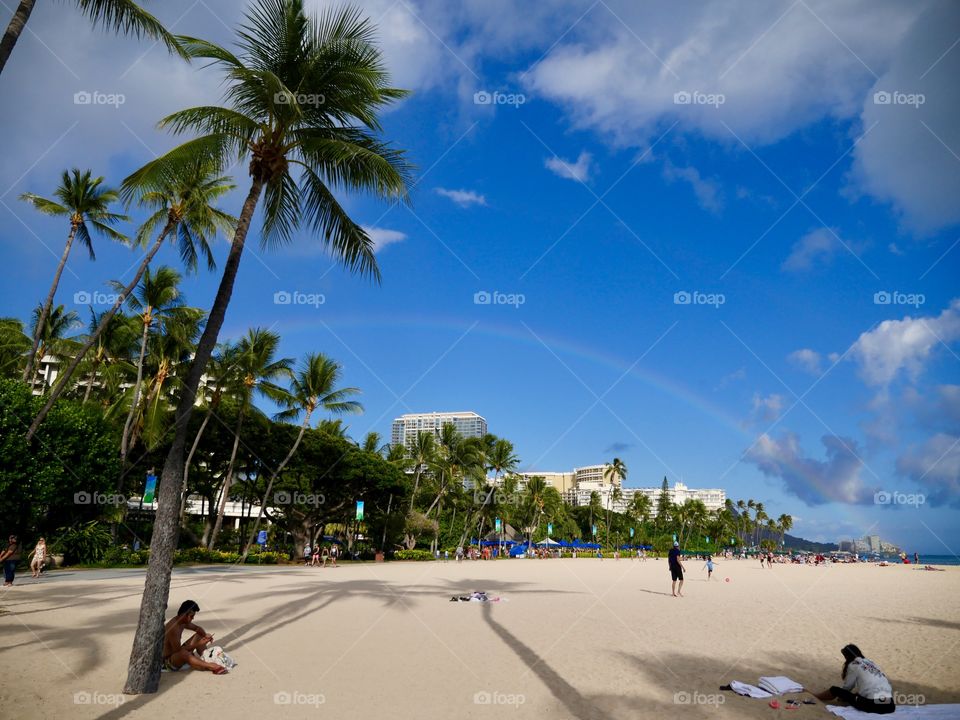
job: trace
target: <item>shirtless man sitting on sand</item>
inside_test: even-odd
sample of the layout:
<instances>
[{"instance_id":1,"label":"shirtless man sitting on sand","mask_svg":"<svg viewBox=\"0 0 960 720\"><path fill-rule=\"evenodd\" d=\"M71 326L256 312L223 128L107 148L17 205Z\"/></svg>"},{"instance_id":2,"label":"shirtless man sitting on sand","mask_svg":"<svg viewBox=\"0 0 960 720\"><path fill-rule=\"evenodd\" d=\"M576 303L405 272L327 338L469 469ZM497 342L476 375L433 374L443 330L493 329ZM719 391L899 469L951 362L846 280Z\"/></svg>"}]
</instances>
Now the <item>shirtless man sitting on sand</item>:
<instances>
[{"instance_id":1,"label":"shirtless man sitting on sand","mask_svg":"<svg viewBox=\"0 0 960 720\"><path fill-rule=\"evenodd\" d=\"M196 670L208 670L218 675L229 671L220 665L202 660L198 653L202 653L213 639L212 635L206 633L203 629L192 622L199 609L198 603L188 599L180 607L176 616L165 624L162 657L164 670L177 671L187 665ZM184 630L191 630L195 633L184 643L180 642Z\"/></svg>"}]
</instances>

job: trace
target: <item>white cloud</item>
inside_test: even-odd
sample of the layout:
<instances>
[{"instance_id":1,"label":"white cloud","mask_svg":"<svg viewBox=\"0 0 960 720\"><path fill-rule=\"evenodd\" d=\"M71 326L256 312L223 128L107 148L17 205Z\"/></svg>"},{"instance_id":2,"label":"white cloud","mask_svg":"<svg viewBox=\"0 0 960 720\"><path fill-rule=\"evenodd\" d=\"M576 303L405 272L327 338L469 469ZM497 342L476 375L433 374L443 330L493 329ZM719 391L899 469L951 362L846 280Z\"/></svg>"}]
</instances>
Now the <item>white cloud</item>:
<instances>
[{"instance_id":1,"label":"white cloud","mask_svg":"<svg viewBox=\"0 0 960 720\"><path fill-rule=\"evenodd\" d=\"M898 473L911 479L923 488L928 502L933 506L947 504L960 508L960 437L944 433L938 433L919 445L911 446L905 454L898 458L896 466Z\"/></svg>"},{"instance_id":2,"label":"white cloud","mask_svg":"<svg viewBox=\"0 0 960 720\"><path fill-rule=\"evenodd\" d=\"M948 345L960 338L960 299L955 299L939 316L905 317L900 320L886 320L870 331L861 334L850 350L850 356L859 366L859 372L867 383L878 386L887 386L903 371L913 380L919 376L932 353L942 344Z\"/></svg>"},{"instance_id":3,"label":"white cloud","mask_svg":"<svg viewBox=\"0 0 960 720\"><path fill-rule=\"evenodd\" d=\"M819 374L821 366L821 355L812 349L805 348L793 352L788 355L788 360L810 374Z\"/></svg>"},{"instance_id":4,"label":"white cloud","mask_svg":"<svg viewBox=\"0 0 960 720\"><path fill-rule=\"evenodd\" d=\"M835 229L819 228L809 232L794 244L790 254L782 264L781 268L786 271L797 272L809 270L819 264L824 266L830 264L833 257L842 247Z\"/></svg>"},{"instance_id":5,"label":"white cloud","mask_svg":"<svg viewBox=\"0 0 960 720\"><path fill-rule=\"evenodd\" d=\"M556 156L551 157L546 159L545 166L558 176L562 178L586 182L589 178L591 170L592 156L586 151L582 151L575 162L564 160Z\"/></svg>"},{"instance_id":6,"label":"white cloud","mask_svg":"<svg viewBox=\"0 0 960 720\"><path fill-rule=\"evenodd\" d=\"M745 459L756 466L764 475L781 479L787 491L792 493L809 505L819 505L834 501L843 503L864 504L873 500L874 489L866 487L860 475L863 464L856 442L851 439L832 435L823 436L821 440L825 448L827 460L819 460L805 456L796 434L787 432L779 440L763 433L745 455Z\"/></svg>"},{"instance_id":7,"label":"white cloud","mask_svg":"<svg viewBox=\"0 0 960 720\"><path fill-rule=\"evenodd\" d=\"M472 205L486 206L487 202L485 196L476 192L463 189L455 190L456 189L436 188L436 192L442 196L447 197L462 208L466 208Z\"/></svg>"},{"instance_id":8,"label":"white cloud","mask_svg":"<svg viewBox=\"0 0 960 720\"><path fill-rule=\"evenodd\" d=\"M394 243L401 242L407 238L406 234L402 232L394 230L369 226L362 226L374 243L374 252L379 252L389 245Z\"/></svg>"},{"instance_id":9,"label":"white cloud","mask_svg":"<svg viewBox=\"0 0 960 720\"><path fill-rule=\"evenodd\" d=\"M764 422L771 422L777 419L781 414L783 407L783 397L778 394L773 394L763 397L758 393L754 393L752 400L752 413L754 418Z\"/></svg>"},{"instance_id":10,"label":"white cloud","mask_svg":"<svg viewBox=\"0 0 960 720\"><path fill-rule=\"evenodd\" d=\"M689 184L693 190L699 205L704 209L717 214L723 207L722 193L720 184L713 180L703 178L698 170L694 167L678 168L668 161L664 166L663 173L664 178L670 182L680 180Z\"/></svg>"},{"instance_id":11,"label":"white cloud","mask_svg":"<svg viewBox=\"0 0 960 720\"><path fill-rule=\"evenodd\" d=\"M960 101L960 53L953 47L960 24L960 4L953 2L931 3L905 36L883 72L863 98L860 120L863 128L869 131L853 152L854 163L850 178L856 189L892 204L907 228L922 235L960 221L960 163L955 155L960 151L960 126L956 116ZM901 99L909 101L909 95L923 95L922 103L898 103L892 93L902 93ZM875 93L886 93L891 101L888 105L875 102Z\"/></svg>"}]
</instances>

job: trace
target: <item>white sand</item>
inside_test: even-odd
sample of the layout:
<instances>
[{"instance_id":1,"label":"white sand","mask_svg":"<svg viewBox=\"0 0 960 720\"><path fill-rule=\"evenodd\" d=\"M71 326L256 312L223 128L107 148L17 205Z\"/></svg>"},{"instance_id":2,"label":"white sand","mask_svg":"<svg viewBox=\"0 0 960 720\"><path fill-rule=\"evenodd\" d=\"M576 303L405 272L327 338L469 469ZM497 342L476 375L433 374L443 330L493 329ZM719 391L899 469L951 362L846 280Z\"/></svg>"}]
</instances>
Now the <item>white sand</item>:
<instances>
[{"instance_id":1,"label":"white sand","mask_svg":"<svg viewBox=\"0 0 960 720\"><path fill-rule=\"evenodd\" d=\"M752 561L721 561L710 585L699 562L687 561L686 598L672 599L666 561L568 560L368 564L336 568L207 568L175 571L170 601L171 611L188 598L202 606L197 620L241 664L226 677L197 672L164 673L158 695L127 697L118 706L142 589L142 571L76 572L35 582L28 575L0 594L0 659L0 718L420 718L712 718L771 717L767 701L744 698L717 689L734 679L755 684L760 675L784 675L818 688L839 682L840 646L853 641L888 673L897 693L921 696L928 702L960 702L960 568L925 573L908 566L778 566L768 571ZM449 596L480 588L508 599L501 604L452 603ZM829 717L820 703L790 712L789 717Z\"/></svg>"}]
</instances>

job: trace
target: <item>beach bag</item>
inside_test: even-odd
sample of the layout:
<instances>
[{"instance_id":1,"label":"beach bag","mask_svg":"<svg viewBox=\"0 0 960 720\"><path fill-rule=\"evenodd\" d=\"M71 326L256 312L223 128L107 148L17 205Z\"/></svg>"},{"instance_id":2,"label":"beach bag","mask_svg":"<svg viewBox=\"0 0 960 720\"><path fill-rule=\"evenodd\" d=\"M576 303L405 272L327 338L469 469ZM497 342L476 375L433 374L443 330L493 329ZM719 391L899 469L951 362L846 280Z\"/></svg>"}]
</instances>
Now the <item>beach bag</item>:
<instances>
[{"instance_id":1,"label":"beach bag","mask_svg":"<svg viewBox=\"0 0 960 720\"><path fill-rule=\"evenodd\" d=\"M237 662L224 652L221 646L213 646L208 648L203 652L202 657L204 661L217 664L229 670L237 666Z\"/></svg>"}]
</instances>

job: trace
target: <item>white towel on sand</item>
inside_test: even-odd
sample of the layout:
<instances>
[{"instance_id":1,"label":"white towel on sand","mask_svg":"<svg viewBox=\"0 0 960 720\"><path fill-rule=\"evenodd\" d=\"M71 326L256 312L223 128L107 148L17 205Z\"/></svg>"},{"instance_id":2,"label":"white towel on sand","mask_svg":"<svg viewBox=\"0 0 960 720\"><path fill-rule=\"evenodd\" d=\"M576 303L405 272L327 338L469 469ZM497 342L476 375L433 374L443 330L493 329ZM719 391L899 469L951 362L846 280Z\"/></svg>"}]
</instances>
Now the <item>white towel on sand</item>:
<instances>
[{"instance_id":1,"label":"white towel on sand","mask_svg":"<svg viewBox=\"0 0 960 720\"><path fill-rule=\"evenodd\" d=\"M804 689L802 685L784 676L769 676L767 677L761 677L758 684L761 688L777 695L800 692Z\"/></svg>"},{"instance_id":2,"label":"white towel on sand","mask_svg":"<svg viewBox=\"0 0 960 720\"><path fill-rule=\"evenodd\" d=\"M887 715L881 715L866 713L851 707L827 705L826 709L835 715L850 720L875 720L881 717L889 717L912 720L960 720L960 704L942 704L940 705L899 705L894 713Z\"/></svg>"},{"instance_id":3,"label":"white towel on sand","mask_svg":"<svg viewBox=\"0 0 960 720\"><path fill-rule=\"evenodd\" d=\"M736 681L730 681L730 688L738 694L756 698L767 698L772 696L771 693L758 687Z\"/></svg>"}]
</instances>

